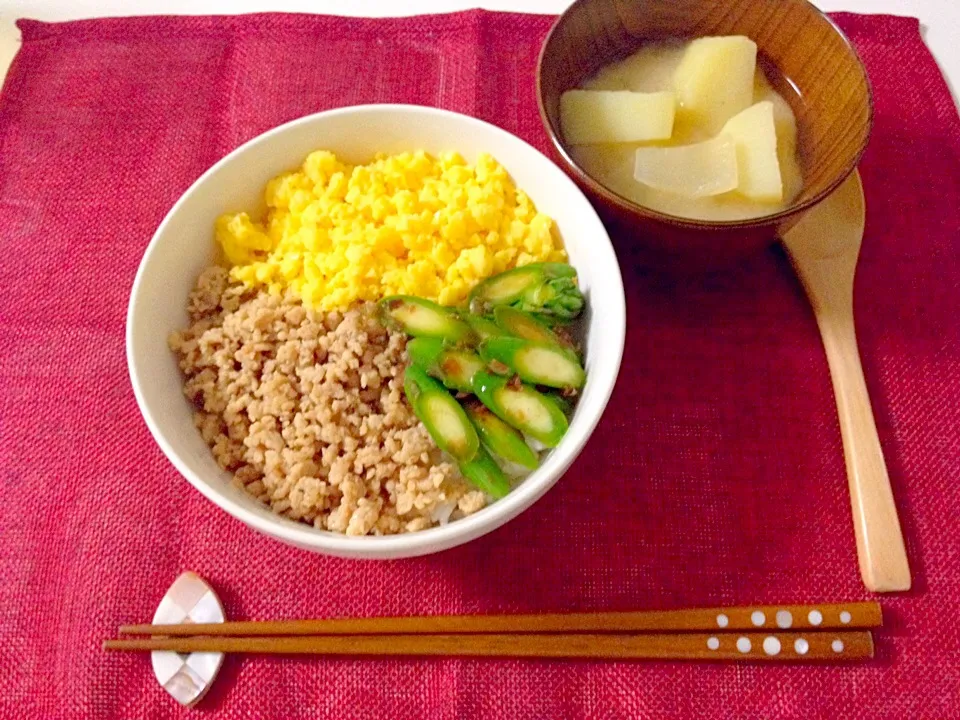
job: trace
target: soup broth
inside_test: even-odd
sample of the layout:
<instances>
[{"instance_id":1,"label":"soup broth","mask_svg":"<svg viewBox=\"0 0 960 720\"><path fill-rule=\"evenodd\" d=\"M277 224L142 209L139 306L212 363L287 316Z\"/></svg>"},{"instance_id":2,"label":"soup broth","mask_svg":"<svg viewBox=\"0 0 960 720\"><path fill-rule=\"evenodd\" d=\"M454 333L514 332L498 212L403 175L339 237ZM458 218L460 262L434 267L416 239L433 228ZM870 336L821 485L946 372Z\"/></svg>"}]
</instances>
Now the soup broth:
<instances>
[{"instance_id":1,"label":"soup broth","mask_svg":"<svg viewBox=\"0 0 960 720\"><path fill-rule=\"evenodd\" d=\"M632 143L574 145L569 148L572 158L592 177L618 194L642 206L667 214L686 218L719 221L732 221L772 214L789 205L801 191L803 183L798 148L797 124L790 104L776 91L765 73L762 61L758 59L755 73L753 102L770 101L773 105L779 163L783 186L783 200L778 203L759 202L745 197L734 191L708 197L690 197L653 188L638 181L634 177L636 148L653 145L680 146L706 141L712 136L706 129L690 121L681 110L677 112L672 136L667 140ZM673 42L647 45L623 60L607 66L579 86L586 90L627 91L648 93L672 90L674 75L689 43ZM787 87L785 81L777 86Z\"/></svg>"}]
</instances>

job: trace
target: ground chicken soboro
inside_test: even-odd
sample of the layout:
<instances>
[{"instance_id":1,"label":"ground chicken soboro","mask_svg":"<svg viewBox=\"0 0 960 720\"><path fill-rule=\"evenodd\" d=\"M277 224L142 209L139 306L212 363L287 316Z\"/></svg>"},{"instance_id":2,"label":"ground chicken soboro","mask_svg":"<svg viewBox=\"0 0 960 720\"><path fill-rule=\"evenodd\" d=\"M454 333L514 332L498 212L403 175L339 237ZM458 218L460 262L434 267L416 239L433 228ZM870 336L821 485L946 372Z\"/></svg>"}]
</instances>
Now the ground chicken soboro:
<instances>
[{"instance_id":1,"label":"ground chicken soboro","mask_svg":"<svg viewBox=\"0 0 960 720\"><path fill-rule=\"evenodd\" d=\"M291 294L282 298L247 288L229 279L228 270L214 266L203 273L189 299L190 328L169 338L186 378L184 391L196 407L195 422L219 464L234 475L235 482L280 513L325 529L350 535L387 534L424 529L447 517L455 518L475 512L485 505L486 497L466 484L452 464L442 461L440 453L403 398L402 382L406 336L385 330L376 320L371 305L341 313L312 311Z\"/></svg>"}]
</instances>

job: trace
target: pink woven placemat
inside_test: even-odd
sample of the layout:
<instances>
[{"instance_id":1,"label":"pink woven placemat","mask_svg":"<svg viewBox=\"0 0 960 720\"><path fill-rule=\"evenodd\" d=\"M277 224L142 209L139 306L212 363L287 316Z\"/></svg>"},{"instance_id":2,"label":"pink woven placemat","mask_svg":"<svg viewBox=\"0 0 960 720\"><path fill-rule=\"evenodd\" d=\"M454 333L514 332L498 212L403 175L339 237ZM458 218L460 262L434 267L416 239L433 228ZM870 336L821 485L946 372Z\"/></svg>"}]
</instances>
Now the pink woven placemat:
<instances>
[{"instance_id":1,"label":"pink woven placemat","mask_svg":"<svg viewBox=\"0 0 960 720\"><path fill-rule=\"evenodd\" d=\"M723 278L667 287L627 267L628 341L617 392L595 436L571 471L542 501L511 524L465 547L418 560L364 564L312 555L261 537L212 506L177 475L147 434L128 384L123 348L124 310L139 257L166 210L206 167L237 145L274 125L317 110L364 102L404 102L438 105L489 120L547 150L534 102L533 69L550 17L471 12L426 18L364 20L294 15L104 20L49 25L23 20L24 43L0 96L0 629L0 706L4 717L156 718L180 713L154 680L146 656L104 654L98 644L122 622L148 619L169 583L186 568L211 580L234 618L652 608L864 598L854 555L841 444L824 355L810 310L780 251L770 251ZM916 578L913 592L885 600L889 622L875 663L854 667L793 667L516 661L230 659L199 713L230 718L322 718L960 717L960 528L960 322L960 125L953 102L912 18L839 15L837 20L863 55L876 91L876 129L862 167L869 217L855 296L862 354Z\"/></svg>"}]
</instances>

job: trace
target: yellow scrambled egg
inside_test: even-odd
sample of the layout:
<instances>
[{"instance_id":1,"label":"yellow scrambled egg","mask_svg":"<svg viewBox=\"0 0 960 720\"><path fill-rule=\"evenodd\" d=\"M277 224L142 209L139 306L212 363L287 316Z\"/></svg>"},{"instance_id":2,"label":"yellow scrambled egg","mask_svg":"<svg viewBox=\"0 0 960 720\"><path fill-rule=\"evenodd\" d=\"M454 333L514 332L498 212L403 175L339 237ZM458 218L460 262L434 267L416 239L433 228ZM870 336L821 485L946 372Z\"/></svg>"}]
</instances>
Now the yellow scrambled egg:
<instances>
[{"instance_id":1,"label":"yellow scrambled egg","mask_svg":"<svg viewBox=\"0 0 960 720\"><path fill-rule=\"evenodd\" d=\"M478 282L496 273L536 261L567 261L552 219L538 212L524 191L516 189L503 167L488 155L481 155L473 167L455 152L434 158L422 152L377 157L367 165L349 166L328 151L310 153L300 170L275 177L265 190L267 212L262 222L255 222L245 213L228 214L217 219L216 236L232 266L233 277L252 287L265 287L276 295L291 287L306 303L323 310L342 309L357 301L374 301L391 294L412 294L452 306L461 302Z\"/></svg>"}]
</instances>

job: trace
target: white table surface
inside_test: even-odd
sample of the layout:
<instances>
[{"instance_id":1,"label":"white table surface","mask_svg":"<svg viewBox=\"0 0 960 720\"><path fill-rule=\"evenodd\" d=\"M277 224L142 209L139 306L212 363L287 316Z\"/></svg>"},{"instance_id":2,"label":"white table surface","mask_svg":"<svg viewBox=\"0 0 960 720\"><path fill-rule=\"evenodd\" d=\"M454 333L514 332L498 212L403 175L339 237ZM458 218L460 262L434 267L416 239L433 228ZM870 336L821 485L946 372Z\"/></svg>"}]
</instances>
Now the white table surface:
<instances>
[{"instance_id":1,"label":"white table surface","mask_svg":"<svg viewBox=\"0 0 960 720\"><path fill-rule=\"evenodd\" d=\"M569 0L423 0L99 0L0 0L0 81L4 76L19 45L19 33L14 24L15 19L22 17L51 21L110 16L155 14L231 14L262 11L306 12L364 16L385 16L448 12L480 6L487 9L557 14L569 4ZM884 13L915 16L921 20L924 36L953 90L955 99L960 88L960 0L814 0L818 6L827 11L844 10L863 13Z\"/></svg>"}]
</instances>

